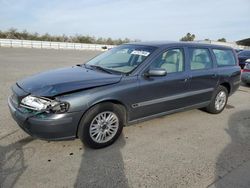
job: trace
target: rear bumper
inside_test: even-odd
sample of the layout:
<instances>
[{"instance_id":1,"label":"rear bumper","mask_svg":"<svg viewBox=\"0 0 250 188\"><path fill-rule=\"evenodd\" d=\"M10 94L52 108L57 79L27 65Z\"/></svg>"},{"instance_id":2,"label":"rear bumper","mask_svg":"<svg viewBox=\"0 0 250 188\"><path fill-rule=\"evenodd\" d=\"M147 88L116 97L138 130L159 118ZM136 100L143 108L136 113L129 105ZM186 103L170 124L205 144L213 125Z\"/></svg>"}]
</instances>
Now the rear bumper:
<instances>
[{"instance_id":1,"label":"rear bumper","mask_svg":"<svg viewBox=\"0 0 250 188\"><path fill-rule=\"evenodd\" d=\"M50 114L43 116L35 115L28 113L23 113L14 106L12 101L10 97L8 99L8 104L10 111L11 114L13 118L17 123L25 132L34 137L47 140L57 140L72 139L76 137L77 130L79 122L82 116L82 112L77 112L61 114Z\"/></svg>"},{"instance_id":2,"label":"rear bumper","mask_svg":"<svg viewBox=\"0 0 250 188\"><path fill-rule=\"evenodd\" d=\"M248 73L242 73L241 78L242 82L246 83L250 83L250 72Z\"/></svg>"}]
</instances>

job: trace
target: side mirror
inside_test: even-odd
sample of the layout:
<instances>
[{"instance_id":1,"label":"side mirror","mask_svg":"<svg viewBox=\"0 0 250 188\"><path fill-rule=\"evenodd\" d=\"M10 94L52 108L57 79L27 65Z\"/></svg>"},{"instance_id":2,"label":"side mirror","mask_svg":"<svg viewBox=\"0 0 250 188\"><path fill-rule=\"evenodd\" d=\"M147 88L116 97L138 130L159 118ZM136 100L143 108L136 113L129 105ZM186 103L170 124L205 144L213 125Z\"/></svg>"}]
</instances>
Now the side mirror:
<instances>
[{"instance_id":1,"label":"side mirror","mask_svg":"<svg viewBox=\"0 0 250 188\"><path fill-rule=\"evenodd\" d=\"M156 69L155 67L155 69L150 69L148 72L147 71L144 75L148 77L153 76L159 76L157 77L162 76L166 76L167 74L166 70L161 68Z\"/></svg>"}]
</instances>

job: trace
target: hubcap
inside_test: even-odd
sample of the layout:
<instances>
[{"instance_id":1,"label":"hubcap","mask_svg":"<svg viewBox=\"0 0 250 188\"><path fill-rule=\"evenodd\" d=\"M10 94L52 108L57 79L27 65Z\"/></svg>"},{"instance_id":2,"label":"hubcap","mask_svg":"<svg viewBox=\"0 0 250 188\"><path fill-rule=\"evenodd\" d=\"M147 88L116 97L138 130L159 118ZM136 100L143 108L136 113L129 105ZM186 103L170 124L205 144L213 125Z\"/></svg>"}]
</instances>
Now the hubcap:
<instances>
[{"instance_id":1,"label":"hubcap","mask_svg":"<svg viewBox=\"0 0 250 188\"><path fill-rule=\"evenodd\" d=\"M90 136L95 142L99 143L103 143L107 142L113 138L116 134L118 130L119 124L119 120L116 114L112 112L108 111L100 113L94 117L91 123L89 130Z\"/></svg>"},{"instance_id":2,"label":"hubcap","mask_svg":"<svg viewBox=\"0 0 250 188\"><path fill-rule=\"evenodd\" d=\"M223 109L226 103L226 93L223 91L221 91L217 94L215 102L215 106L216 110L220 111L221 110Z\"/></svg>"}]
</instances>

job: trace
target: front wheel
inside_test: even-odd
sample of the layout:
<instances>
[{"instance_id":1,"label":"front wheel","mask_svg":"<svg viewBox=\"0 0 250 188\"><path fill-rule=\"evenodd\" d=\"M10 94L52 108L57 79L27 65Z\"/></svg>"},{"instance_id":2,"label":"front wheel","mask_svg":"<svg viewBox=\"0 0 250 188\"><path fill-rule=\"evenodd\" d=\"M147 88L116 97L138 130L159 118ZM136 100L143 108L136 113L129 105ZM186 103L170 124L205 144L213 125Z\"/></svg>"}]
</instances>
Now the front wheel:
<instances>
[{"instance_id":1,"label":"front wheel","mask_svg":"<svg viewBox=\"0 0 250 188\"><path fill-rule=\"evenodd\" d=\"M96 105L87 111L83 117L80 123L78 131L78 135L84 144L92 148L102 148L112 144L120 135L122 131L124 122L124 110L122 106L116 104L110 103L101 103Z\"/></svg>"},{"instance_id":2,"label":"front wheel","mask_svg":"<svg viewBox=\"0 0 250 188\"><path fill-rule=\"evenodd\" d=\"M228 97L228 91L225 87L220 85L216 90L208 107L206 107L206 111L208 111L208 112L213 114L217 114L223 111L227 103Z\"/></svg>"}]
</instances>

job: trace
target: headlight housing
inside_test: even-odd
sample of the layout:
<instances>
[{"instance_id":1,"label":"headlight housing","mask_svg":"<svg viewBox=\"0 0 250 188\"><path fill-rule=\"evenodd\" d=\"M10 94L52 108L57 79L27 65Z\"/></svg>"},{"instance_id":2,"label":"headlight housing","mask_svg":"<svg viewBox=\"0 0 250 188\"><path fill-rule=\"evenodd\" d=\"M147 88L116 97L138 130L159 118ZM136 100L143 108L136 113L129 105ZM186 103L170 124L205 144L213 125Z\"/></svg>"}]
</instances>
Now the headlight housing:
<instances>
[{"instance_id":1,"label":"headlight housing","mask_svg":"<svg viewBox=\"0 0 250 188\"><path fill-rule=\"evenodd\" d=\"M41 112L45 112L49 113L50 112L59 113L63 113L68 111L69 107L69 103L65 102L63 102L42 97L37 97L30 95L25 97L21 100L21 104L20 105L21 107L36 111Z\"/></svg>"},{"instance_id":2,"label":"headlight housing","mask_svg":"<svg viewBox=\"0 0 250 188\"><path fill-rule=\"evenodd\" d=\"M246 59L245 62L250 63L250 59Z\"/></svg>"}]
</instances>

